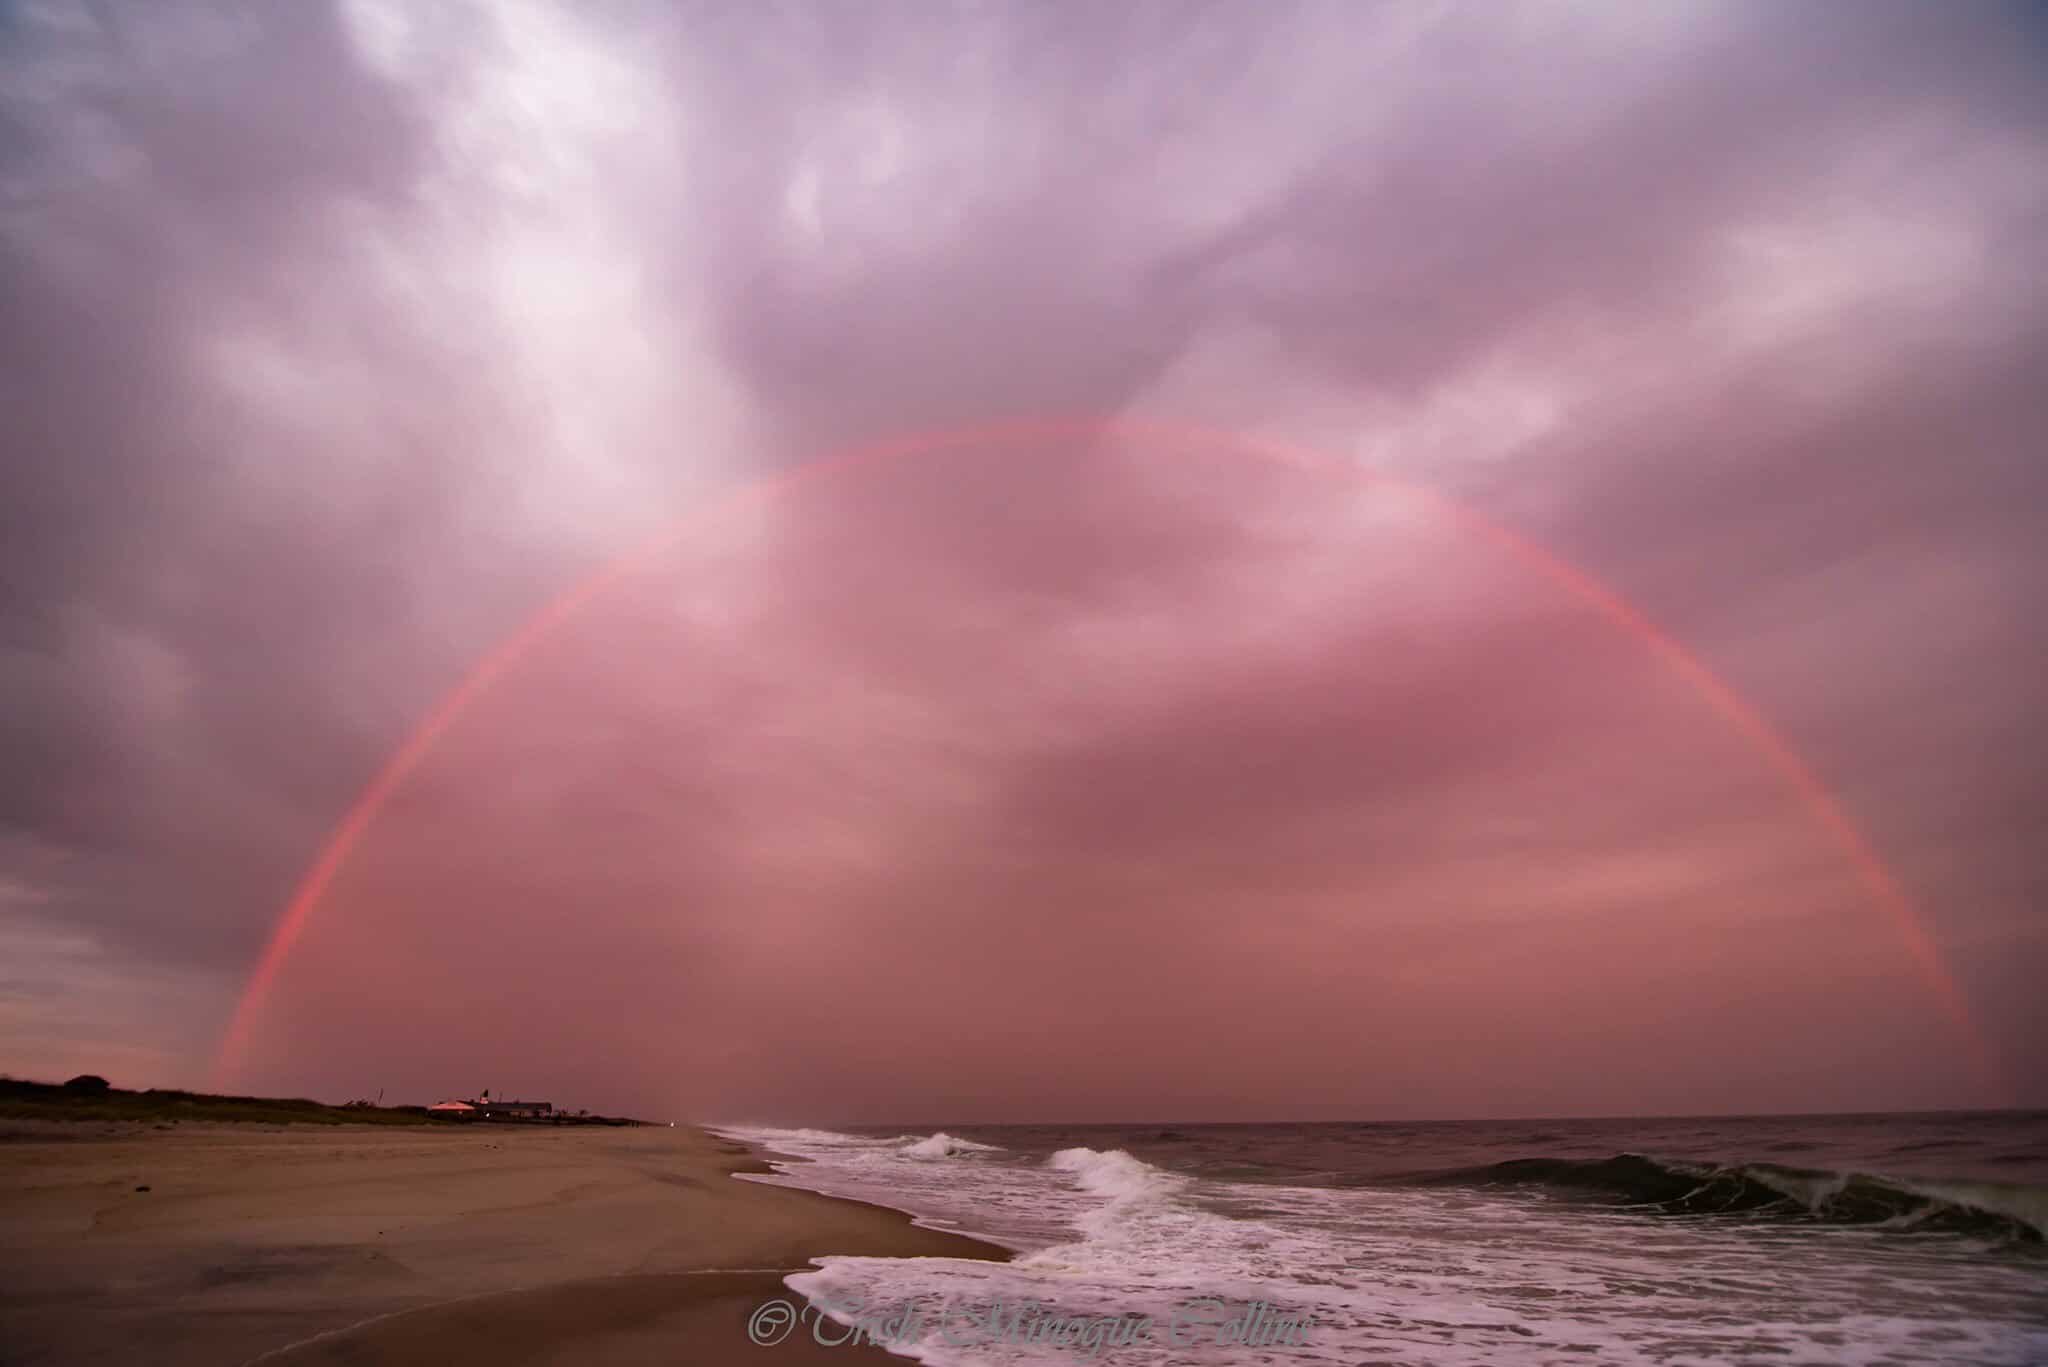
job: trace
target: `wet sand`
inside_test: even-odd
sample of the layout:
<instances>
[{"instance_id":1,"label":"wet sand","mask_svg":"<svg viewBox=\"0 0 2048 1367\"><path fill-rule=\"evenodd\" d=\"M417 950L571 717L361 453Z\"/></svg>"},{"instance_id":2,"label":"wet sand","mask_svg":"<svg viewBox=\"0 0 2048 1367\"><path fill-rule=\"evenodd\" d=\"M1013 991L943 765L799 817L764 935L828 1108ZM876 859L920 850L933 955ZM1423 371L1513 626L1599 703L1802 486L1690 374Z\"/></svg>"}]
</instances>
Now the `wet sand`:
<instances>
[{"instance_id":1,"label":"wet sand","mask_svg":"<svg viewBox=\"0 0 2048 1367\"><path fill-rule=\"evenodd\" d=\"M804 1326L773 1348L751 1343L746 1320L765 1301L795 1298L780 1280L823 1254L1004 1257L1003 1250L964 1237L917 1228L898 1212L732 1178L763 1166L746 1148L695 1130L525 1127L118 1127L81 1123L7 1126L0 1134L0 1364L225 1364L570 1363L606 1367L630 1364L893 1364L903 1360L857 1345L819 1346Z\"/></svg>"}]
</instances>

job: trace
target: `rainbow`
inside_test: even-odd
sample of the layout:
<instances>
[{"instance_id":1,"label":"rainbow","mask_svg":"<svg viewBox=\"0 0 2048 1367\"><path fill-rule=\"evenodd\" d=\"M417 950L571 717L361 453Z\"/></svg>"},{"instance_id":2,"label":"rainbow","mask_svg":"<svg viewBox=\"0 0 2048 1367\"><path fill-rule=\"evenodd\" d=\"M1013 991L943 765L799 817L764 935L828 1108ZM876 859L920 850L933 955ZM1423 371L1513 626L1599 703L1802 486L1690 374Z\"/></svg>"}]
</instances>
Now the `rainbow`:
<instances>
[{"instance_id":1,"label":"rainbow","mask_svg":"<svg viewBox=\"0 0 2048 1367\"><path fill-rule=\"evenodd\" d=\"M2012 1091L1999 1058L1904 887L1808 763L1735 690L1615 590L1555 554L1434 490L1369 472L1293 444L1177 422L1129 418L1058 417L1008 421L899 437L847 448L746 486L709 507L678 517L551 600L489 651L441 698L370 780L325 841L313 863L299 880L247 980L213 1063L215 1086L225 1086L245 1060L252 1034L285 964L331 884L388 801L474 701L586 605L647 568L685 536L698 518L740 511L747 503L772 499L800 482L835 479L891 462L953 450L1059 440L1114 439L1237 454L1369 482L1402 494L1476 538L1493 545L1644 645L1754 748L1793 793L1846 861L1870 902L1896 934L1981 1078L2003 1097Z\"/></svg>"}]
</instances>

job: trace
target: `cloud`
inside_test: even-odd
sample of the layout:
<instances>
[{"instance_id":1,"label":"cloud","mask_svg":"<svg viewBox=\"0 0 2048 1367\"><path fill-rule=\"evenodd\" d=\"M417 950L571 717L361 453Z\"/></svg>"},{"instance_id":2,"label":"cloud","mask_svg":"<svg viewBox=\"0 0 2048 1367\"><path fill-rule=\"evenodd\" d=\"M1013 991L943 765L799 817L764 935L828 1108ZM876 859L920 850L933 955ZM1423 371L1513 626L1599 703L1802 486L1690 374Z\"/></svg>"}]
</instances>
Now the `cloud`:
<instances>
[{"instance_id":1,"label":"cloud","mask_svg":"<svg viewBox=\"0 0 2048 1367\"><path fill-rule=\"evenodd\" d=\"M1365 477L1443 489L1634 599L1783 728L1903 876L2028 1097L2040 1012L2012 965L2038 965L2038 774L2023 760L2038 707L2043 313L2040 29L2023 9L1867 5L1855 22L1767 7L983 6L401 6L361 0L256 13L205 4L16 9L0 121L0 377L13 423L0 484L1 849L9 931L37 1000L129 1001L105 1045L154 1033L192 1080L280 906L352 798L445 688L558 590L676 518L704 515L682 547L545 642L467 716L385 811L288 967L253 1078L292 1088L450 1090L501 1058L589 1104L887 1116L988 1076L978 1113L1281 1113L1330 1074L1352 1078L1341 1113L1728 1105L1980 1103L1909 964L1799 804L1695 696L1581 604ZM721 491L867 439L1046 413L1176 416L1311 445L1362 475L1345 482L1162 443L1009 440L809 479L732 512ZM1782 1069L1723 1072L1727 1049L1679 1066L1688 1033L1796 1051ZM20 1008L6 1038L32 1071L56 1036ZM1155 1090L1126 1091L1100 1041L1123 1036ZM1854 1063L1882 1045L1899 1066L1861 1081Z\"/></svg>"}]
</instances>

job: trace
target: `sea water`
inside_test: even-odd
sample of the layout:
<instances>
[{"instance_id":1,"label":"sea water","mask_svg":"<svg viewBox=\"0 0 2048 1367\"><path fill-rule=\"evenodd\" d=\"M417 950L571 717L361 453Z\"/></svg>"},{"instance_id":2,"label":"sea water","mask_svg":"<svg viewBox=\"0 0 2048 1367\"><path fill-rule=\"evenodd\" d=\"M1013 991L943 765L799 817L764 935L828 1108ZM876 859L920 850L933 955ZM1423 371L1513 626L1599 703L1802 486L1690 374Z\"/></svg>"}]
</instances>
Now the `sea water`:
<instances>
[{"instance_id":1,"label":"sea water","mask_svg":"<svg viewBox=\"0 0 2048 1367\"><path fill-rule=\"evenodd\" d=\"M976 1235L1016 1251L1012 1262L826 1256L787 1283L832 1325L887 1324L891 1350L942 1367L1094 1360L1145 1367L1184 1363L1420 1364L1689 1363L2048 1364L2048 1113L1347 1124L948 1127L866 1131L721 1127L780 1156L766 1181L898 1207L928 1226ZM1121 1326L1117 1336L1058 1334L1090 1321Z\"/></svg>"}]
</instances>

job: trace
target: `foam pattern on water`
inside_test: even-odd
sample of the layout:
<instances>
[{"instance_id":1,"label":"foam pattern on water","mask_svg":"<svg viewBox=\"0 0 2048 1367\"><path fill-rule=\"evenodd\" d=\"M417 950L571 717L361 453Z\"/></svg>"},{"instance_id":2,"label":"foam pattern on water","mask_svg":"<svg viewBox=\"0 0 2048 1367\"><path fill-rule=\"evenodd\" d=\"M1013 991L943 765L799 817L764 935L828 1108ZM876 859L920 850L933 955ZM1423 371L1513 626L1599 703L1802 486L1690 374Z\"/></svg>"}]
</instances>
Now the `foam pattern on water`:
<instances>
[{"instance_id":1,"label":"foam pattern on water","mask_svg":"<svg viewBox=\"0 0 2048 1367\"><path fill-rule=\"evenodd\" d=\"M918 1340L888 1346L936 1367L1069 1363L1091 1356L1136 1367L1224 1363L1656 1363L2026 1364L2048 1362L2041 1269L1956 1260L1951 1244L1909 1244L1872 1230L1711 1226L1509 1192L1236 1184L1173 1173L1111 1148L1024 1155L943 1135L876 1138L821 1131L731 1130L726 1133L809 1162L783 1163L768 1181L895 1206L932 1226L977 1234L1018 1251L1014 1262L828 1257L787 1283L817 1304L926 1308L928 1324ZM1100 1349L1012 1340L958 1317L996 1305L1042 1305L1059 1318L1152 1317L1154 1332ZM1306 1343L1268 1346L1213 1342L1214 1330L1189 1322L1202 1298L1307 1317ZM1176 1345L1165 1332L1178 1313L1187 1330ZM940 1330L945 1305L954 1306L953 1333Z\"/></svg>"}]
</instances>

